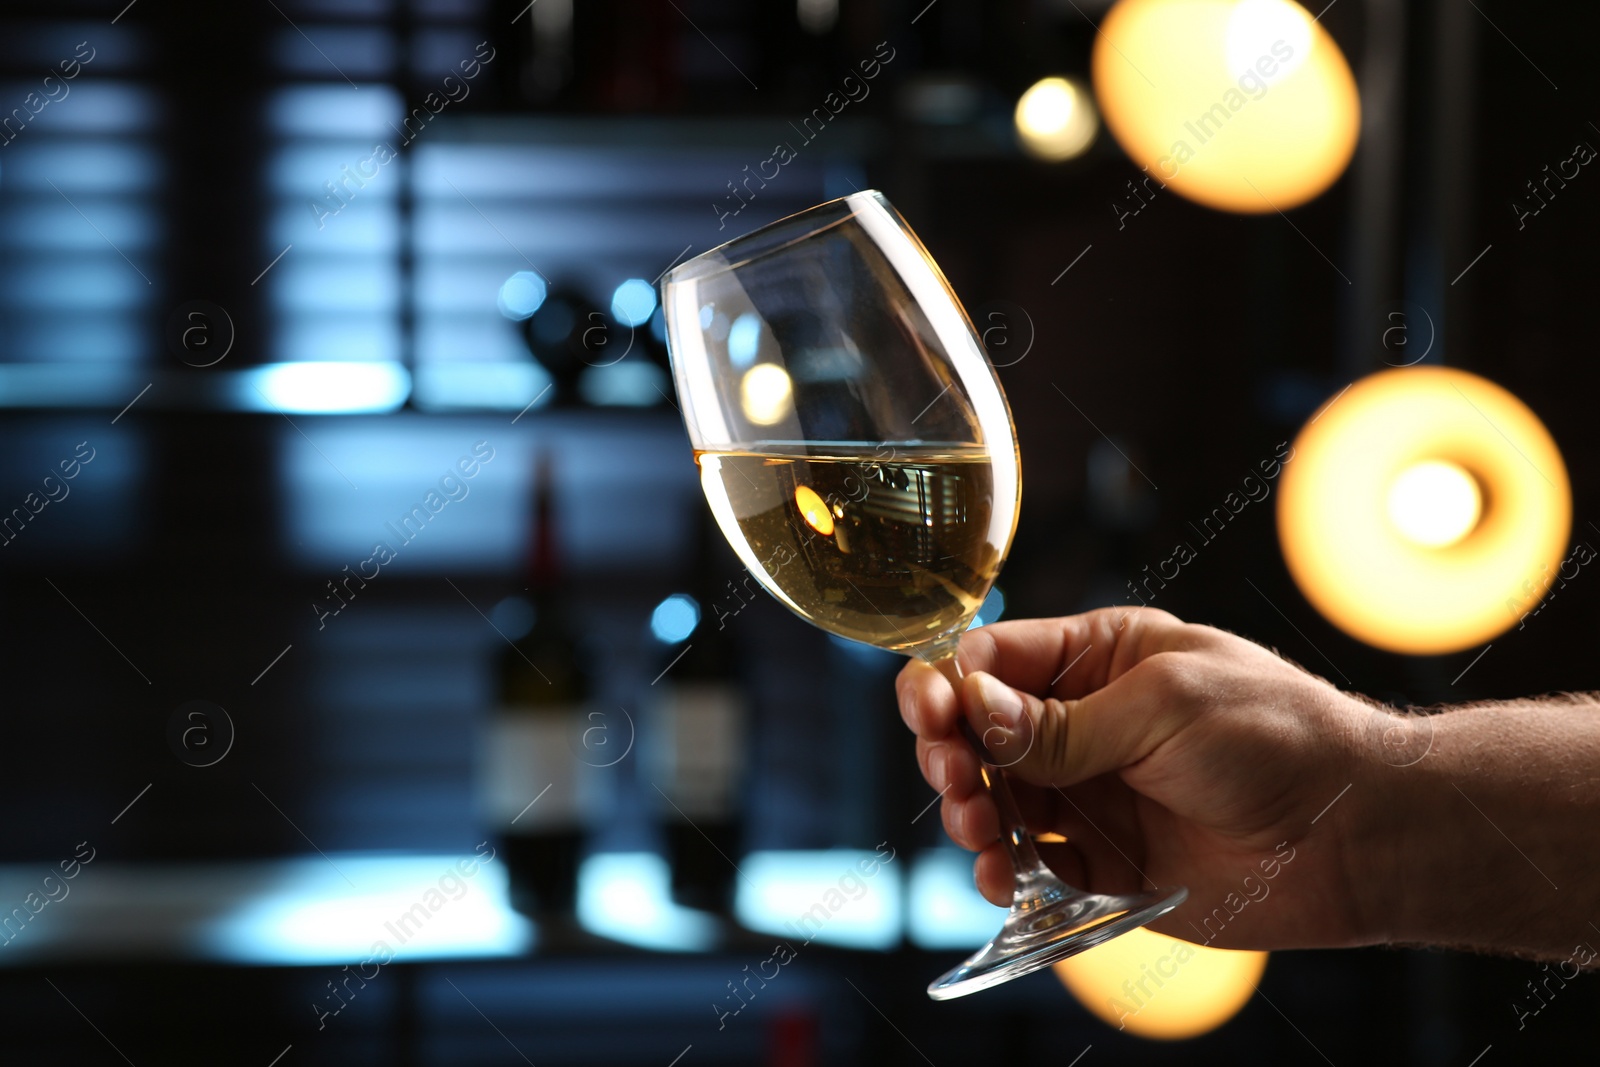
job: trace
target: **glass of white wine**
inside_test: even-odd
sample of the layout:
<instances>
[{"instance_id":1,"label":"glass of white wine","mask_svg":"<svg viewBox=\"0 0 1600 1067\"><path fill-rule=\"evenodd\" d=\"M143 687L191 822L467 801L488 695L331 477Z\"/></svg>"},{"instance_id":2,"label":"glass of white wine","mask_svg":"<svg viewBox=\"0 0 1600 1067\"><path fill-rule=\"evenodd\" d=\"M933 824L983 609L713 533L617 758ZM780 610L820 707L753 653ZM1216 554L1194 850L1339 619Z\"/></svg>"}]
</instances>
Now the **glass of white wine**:
<instances>
[{"instance_id":1,"label":"glass of white wine","mask_svg":"<svg viewBox=\"0 0 1600 1067\"><path fill-rule=\"evenodd\" d=\"M870 190L810 208L673 267L662 286L674 382L710 509L741 561L772 595L804 619L834 634L925 659L958 684L957 646L996 578L1015 530L1020 499L1019 459L1012 419L1000 383L962 306L921 241L880 193ZM1183 888L1122 896L1083 893L1063 883L1040 861L993 755L967 730L999 810L1016 876L1012 908L997 938L928 987L934 1000L958 997L1016 978L1152 920L1182 903Z\"/></svg>"}]
</instances>

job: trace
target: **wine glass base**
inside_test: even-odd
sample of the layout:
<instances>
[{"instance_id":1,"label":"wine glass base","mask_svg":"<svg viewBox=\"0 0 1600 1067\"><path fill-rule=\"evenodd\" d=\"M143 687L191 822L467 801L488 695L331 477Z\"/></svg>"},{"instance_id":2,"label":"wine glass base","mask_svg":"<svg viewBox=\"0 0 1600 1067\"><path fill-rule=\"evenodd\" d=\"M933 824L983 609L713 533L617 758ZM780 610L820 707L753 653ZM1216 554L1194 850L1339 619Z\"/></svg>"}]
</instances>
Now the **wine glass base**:
<instances>
[{"instance_id":1,"label":"wine glass base","mask_svg":"<svg viewBox=\"0 0 1600 1067\"><path fill-rule=\"evenodd\" d=\"M1035 909L1012 910L999 934L975 954L927 986L928 995L935 1000L947 1000L971 994L1036 971L1148 923L1176 908L1188 897L1186 888L1158 889L1144 894L1115 896L1075 893Z\"/></svg>"}]
</instances>

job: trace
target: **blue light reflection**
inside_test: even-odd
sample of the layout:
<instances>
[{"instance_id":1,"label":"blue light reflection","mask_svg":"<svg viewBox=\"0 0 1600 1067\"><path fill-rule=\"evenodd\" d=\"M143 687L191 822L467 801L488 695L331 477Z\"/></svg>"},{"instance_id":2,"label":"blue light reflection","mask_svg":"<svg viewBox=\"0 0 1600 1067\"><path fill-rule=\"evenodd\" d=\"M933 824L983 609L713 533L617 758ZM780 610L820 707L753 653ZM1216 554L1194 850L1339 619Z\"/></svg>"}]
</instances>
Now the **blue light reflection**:
<instances>
[{"instance_id":1,"label":"blue light reflection","mask_svg":"<svg viewBox=\"0 0 1600 1067\"><path fill-rule=\"evenodd\" d=\"M662 951L706 951L714 945L717 934L715 920L709 915L677 905L671 898L671 873L665 858L650 852L600 853L587 858L580 867L576 910L580 924L594 934L644 948Z\"/></svg>"},{"instance_id":2,"label":"blue light reflection","mask_svg":"<svg viewBox=\"0 0 1600 1067\"><path fill-rule=\"evenodd\" d=\"M940 848L921 853L912 866L909 890L910 901L908 931L910 940L919 947L933 950L978 948L994 936L1004 918L1004 910L986 901L973 884L973 854L953 848Z\"/></svg>"},{"instance_id":3,"label":"blue light reflection","mask_svg":"<svg viewBox=\"0 0 1600 1067\"><path fill-rule=\"evenodd\" d=\"M649 319L656 306L655 288L648 282L639 278L630 278L619 285L612 296L611 311L614 318L623 325L635 327L645 324Z\"/></svg>"},{"instance_id":4,"label":"blue light reflection","mask_svg":"<svg viewBox=\"0 0 1600 1067\"><path fill-rule=\"evenodd\" d=\"M1004 612L1006 604L1005 596L999 587L992 587L982 603L978 612L969 626L969 629L990 624L999 620Z\"/></svg>"},{"instance_id":5,"label":"blue light reflection","mask_svg":"<svg viewBox=\"0 0 1600 1067\"><path fill-rule=\"evenodd\" d=\"M238 408L244 410L318 414L349 413L374 413L396 410L404 404L411 387L410 377L404 368L392 363L307 362L270 364L240 374L235 397Z\"/></svg>"},{"instance_id":6,"label":"blue light reflection","mask_svg":"<svg viewBox=\"0 0 1600 1067\"><path fill-rule=\"evenodd\" d=\"M471 362L459 361L424 363L416 370L415 399L418 407L428 410L479 409L511 411L536 410L548 405L552 400L551 377L540 364L525 359L520 362Z\"/></svg>"},{"instance_id":7,"label":"blue light reflection","mask_svg":"<svg viewBox=\"0 0 1600 1067\"><path fill-rule=\"evenodd\" d=\"M650 627L653 635L663 643L672 644L685 640L696 629L701 617L700 607L695 599L687 594L673 593L656 606L651 616Z\"/></svg>"},{"instance_id":8,"label":"blue light reflection","mask_svg":"<svg viewBox=\"0 0 1600 1067\"><path fill-rule=\"evenodd\" d=\"M735 367L745 368L754 362L759 348L761 328L761 320L754 312L746 312L735 319L729 330L727 341L727 348L730 361Z\"/></svg>"},{"instance_id":9,"label":"blue light reflection","mask_svg":"<svg viewBox=\"0 0 1600 1067\"><path fill-rule=\"evenodd\" d=\"M531 317L544 302L548 289L546 282L536 271L517 271L502 284L498 292L497 305L501 313L509 319L520 321Z\"/></svg>"},{"instance_id":10,"label":"blue light reflection","mask_svg":"<svg viewBox=\"0 0 1600 1067\"><path fill-rule=\"evenodd\" d=\"M526 953L534 941L533 925L509 906L504 866L469 855L382 856L339 854L272 863L269 883L246 892L238 905L210 926L203 938L202 953L211 958L240 963L293 965L356 962L372 959L380 941L397 960L510 956Z\"/></svg>"},{"instance_id":11,"label":"blue light reflection","mask_svg":"<svg viewBox=\"0 0 1600 1067\"><path fill-rule=\"evenodd\" d=\"M739 864L745 876L739 880L735 908L739 921L750 929L803 942L813 941L844 947L883 950L895 947L902 939L902 886L898 868L871 851L837 849L820 851L776 851L751 853Z\"/></svg>"}]
</instances>

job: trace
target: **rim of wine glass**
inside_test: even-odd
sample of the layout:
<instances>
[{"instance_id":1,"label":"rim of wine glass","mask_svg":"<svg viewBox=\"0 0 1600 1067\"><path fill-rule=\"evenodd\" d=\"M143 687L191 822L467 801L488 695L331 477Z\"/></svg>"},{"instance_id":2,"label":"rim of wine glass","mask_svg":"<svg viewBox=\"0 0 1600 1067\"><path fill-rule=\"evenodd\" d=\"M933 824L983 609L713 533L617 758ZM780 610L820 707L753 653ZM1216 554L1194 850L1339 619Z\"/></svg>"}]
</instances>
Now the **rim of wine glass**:
<instances>
[{"instance_id":1,"label":"rim of wine glass","mask_svg":"<svg viewBox=\"0 0 1600 1067\"><path fill-rule=\"evenodd\" d=\"M880 190L870 188L824 202L776 220L715 247L665 271L660 281L661 303L667 314L670 335L673 316L667 290L677 283L708 278L732 271L799 243L862 215L868 204L874 207L896 227L948 297L951 305L966 325L967 332L983 361L1005 411L1005 422L1011 427L1010 442L1013 451L1017 446L1010 406L998 374L967 311L944 272L916 232ZM683 397L679 352L669 338L669 355L674 383ZM690 411L686 407L682 412L696 448L703 447Z\"/></svg>"},{"instance_id":2,"label":"rim of wine glass","mask_svg":"<svg viewBox=\"0 0 1600 1067\"><path fill-rule=\"evenodd\" d=\"M778 219L723 243L669 269L663 277L662 287L691 278L702 278L736 269L760 258L777 252L848 221L858 214L857 203L870 202L880 206L902 230L910 234L910 228L884 195L876 189L865 189L821 203ZM804 227L778 241L772 241L778 233L793 227ZM810 226L804 225L807 221L828 214L837 216Z\"/></svg>"}]
</instances>

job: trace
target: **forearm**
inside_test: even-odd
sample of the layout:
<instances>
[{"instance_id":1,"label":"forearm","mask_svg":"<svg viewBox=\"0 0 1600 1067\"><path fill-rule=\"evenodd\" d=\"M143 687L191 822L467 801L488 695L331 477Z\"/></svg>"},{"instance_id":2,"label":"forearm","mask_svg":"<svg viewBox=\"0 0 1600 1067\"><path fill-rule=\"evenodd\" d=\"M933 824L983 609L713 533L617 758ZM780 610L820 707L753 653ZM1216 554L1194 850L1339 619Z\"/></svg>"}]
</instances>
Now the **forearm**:
<instances>
[{"instance_id":1,"label":"forearm","mask_svg":"<svg viewBox=\"0 0 1600 1067\"><path fill-rule=\"evenodd\" d=\"M1593 959L1600 932L1590 921L1600 921L1600 711L1600 699L1584 696L1462 706L1430 716L1431 742L1417 762L1398 767L1379 750L1368 764L1369 801L1363 820L1374 844L1366 914L1373 940L1455 946L1565 960L1579 950L1580 964Z\"/></svg>"}]
</instances>

